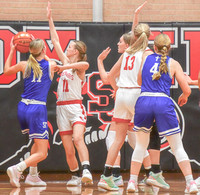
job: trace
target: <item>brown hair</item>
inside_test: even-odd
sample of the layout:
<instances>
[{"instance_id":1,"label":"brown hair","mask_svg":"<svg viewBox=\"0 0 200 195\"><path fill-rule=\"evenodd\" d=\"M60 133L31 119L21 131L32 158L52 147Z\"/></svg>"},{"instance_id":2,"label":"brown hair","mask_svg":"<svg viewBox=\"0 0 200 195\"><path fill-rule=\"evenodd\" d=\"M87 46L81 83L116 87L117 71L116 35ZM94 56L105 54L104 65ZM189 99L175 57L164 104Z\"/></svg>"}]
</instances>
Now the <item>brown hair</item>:
<instances>
[{"instance_id":1,"label":"brown hair","mask_svg":"<svg viewBox=\"0 0 200 195\"><path fill-rule=\"evenodd\" d=\"M74 42L75 44L75 50L76 48L79 52L79 60L77 61L87 61L87 56L86 51L87 53L87 47L85 43L84 42L75 40Z\"/></svg>"},{"instance_id":2,"label":"brown hair","mask_svg":"<svg viewBox=\"0 0 200 195\"><path fill-rule=\"evenodd\" d=\"M168 35L162 33L160 34L155 37L154 44L156 46L157 50L157 52L162 54L160 62L159 71L155 73L154 74L152 78L152 80L157 80L162 76L160 75L164 73L167 74L168 70L167 64L166 63L167 55L169 51L171 43L171 41Z\"/></svg>"},{"instance_id":3,"label":"brown hair","mask_svg":"<svg viewBox=\"0 0 200 195\"><path fill-rule=\"evenodd\" d=\"M30 76L31 70L32 68L33 72L34 76L33 75L33 80L35 80L35 78L39 78L39 80L42 76L42 71L40 66L36 59L40 55L42 51L45 46L44 41L41 39L33 39L35 40L31 41L29 48L30 54L29 58L27 62L28 62L27 67L25 73L25 78Z\"/></svg>"},{"instance_id":4,"label":"brown hair","mask_svg":"<svg viewBox=\"0 0 200 195\"><path fill-rule=\"evenodd\" d=\"M141 23L137 25L134 30L134 41L131 45L126 51L127 53L131 54L131 55L136 53L137 51L142 50L144 51L148 45L148 41L150 34L150 29L149 25L144 23Z\"/></svg>"}]
</instances>

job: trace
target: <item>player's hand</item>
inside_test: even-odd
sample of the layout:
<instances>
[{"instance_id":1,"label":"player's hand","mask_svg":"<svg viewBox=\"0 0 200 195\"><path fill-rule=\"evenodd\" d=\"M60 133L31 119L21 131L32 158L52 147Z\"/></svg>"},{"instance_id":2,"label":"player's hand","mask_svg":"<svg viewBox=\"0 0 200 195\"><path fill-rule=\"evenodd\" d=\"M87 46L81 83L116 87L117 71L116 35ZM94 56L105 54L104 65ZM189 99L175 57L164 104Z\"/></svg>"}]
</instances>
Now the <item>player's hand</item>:
<instances>
[{"instance_id":1,"label":"player's hand","mask_svg":"<svg viewBox=\"0 0 200 195\"><path fill-rule=\"evenodd\" d=\"M111 95L110 93L110 97L114 99L115 99L116 95L116 92L118 91L113 90L112 93Z\"/></svg>"},{"instance_id":2,"label":"player's hand","mask_svg":"<svg viewBox=\"0 0 200 195\"><path fill-rule=\"evenodd\" d=\"M47 13L47 18L50 19L51 17L51 10L52 12L51 8L51 4L48 0Z\"/></svg>"},{"instance_id":3,"label":"player's hand","mask_svg":"<svg viewBox=\"0 0 200 195\"><path fill-rule=\"evenodd\" d=\"M143 7L147 4L147 1L146 1L135 10L135 14L139 14L139 13Z\"/></svg>"},{"instance_id":4,"label":"player's hand","mask_svg":"<svg viewBox=\"0 0 200 195\"><path fill-rule=\"evenodd\" d=\"M63 66L57 65L54 67L54 72L57 72L59 75L62 71L63 73L64 68L63 70Z\"/></svg>"},{"instance_id":5,"label":"player's hand","mask_svg":"<svg viewBox=\"0 0 200 195\"><path fill-rule=\"evenodd\" d=\"M16 46L17 44L14 45L13 41L14 37L15 36L13 36L10 43L10 49L12 50L16 50Z\"/></svg>"},{"instance_id":6,"label":"player's hand","mask_svg":"<svg viewBox=\"0 0 200 195\"><path fill-rule=\"evenodd\" d=\"M181 106L185 105L187 103L188 99L189 98L182 93L179 97L178 100L178 105Z\"/></svg>"},{"instance_id":7,"label":"player's hand","mask_svg":"<svg viewBox=\"0 0 200 195\"><path fill-rule=\"evenodd\" d=\"M100 53L97 59L102 61L106 59L111 50L111 49L112 48L108 47L104 50L103 50L101 54Z\"/></svg>"}]
</instances>

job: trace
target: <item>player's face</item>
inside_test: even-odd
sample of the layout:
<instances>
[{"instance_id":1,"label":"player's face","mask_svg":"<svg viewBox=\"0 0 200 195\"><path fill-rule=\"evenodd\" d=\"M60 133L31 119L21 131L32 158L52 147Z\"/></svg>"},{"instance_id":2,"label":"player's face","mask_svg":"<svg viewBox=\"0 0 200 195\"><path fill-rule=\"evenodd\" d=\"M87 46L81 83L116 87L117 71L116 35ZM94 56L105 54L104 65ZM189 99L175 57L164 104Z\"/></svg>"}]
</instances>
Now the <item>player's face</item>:
<instances>
[{"instance_id":1,"label":"player's face","mask_svg":"<svg viewBox=\"0 0 200 195\"><path fill-rule=\"evenodd\" d=\"M74 56L77 51L75 48L76 43L72 41L72 43L71 41L67 49L67 57L69 57Z\"/></svg>"},{"instance_id":2,"label":"player's face","mask_svg":"<svg viewBox=\"0 0 200 195\"><path fill-rule=\"evenodd\" d=\"M128 48L128 44L126 43L125 42L123 38L123 36L121 36L119 41L117 45L118 45L118 53L124 53L124 51Z\"/></svg>"}]
</instances>

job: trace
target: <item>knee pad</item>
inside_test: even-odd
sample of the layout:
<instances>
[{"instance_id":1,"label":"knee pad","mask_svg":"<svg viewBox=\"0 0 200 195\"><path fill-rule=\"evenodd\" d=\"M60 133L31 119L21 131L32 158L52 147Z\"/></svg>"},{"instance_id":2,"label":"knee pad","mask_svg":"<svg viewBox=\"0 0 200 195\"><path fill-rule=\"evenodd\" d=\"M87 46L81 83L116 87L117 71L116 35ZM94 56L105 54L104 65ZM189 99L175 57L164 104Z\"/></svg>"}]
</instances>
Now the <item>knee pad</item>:
<instances>
[{"instance_id":1,"label":"knee pad","mask_svg":"<svg viewBox=\"0 0 200 195\"><path fill-rule=\"evenodd\" d=\"M161 144L159 135L155 122L154 122L152 130L150 134L150 138L149 149L160 150L160 146Z\"/></svg>"},{"instance_id":2,"label":"knee pad","mask_svg":"<svg viewBox=\"0 0 200 195\"><path fill-rule=\"evenodd\" d=\"M170 145L172 151L178 163L183 162L181 161L189 160L188 156L184 149L180 135L181 134L176 134L166 137Z\"/></svg>"},{"instance_id":3,"label":"knee pad","mask_svg":"<svg viewBox=\"0 0 200 195\"><path fill-rule=\"evenodd\" d=\"M183 147L180 148L174 151L174 155L178 163L183 162L181 161L189 160L188 156Z\"/></svg>"},{"instance_id":4,"label":"knee pad","mask_svg":"<svg viewBox=\"0 0 200 195\"><path fill-rule=\"evenodd\" d=\"M149 157L149 153L146 149L144 156L145 159L148 155Z\"/></svg>"},{"instance_id":5,"label":"knee pad","mask_svg":"<svg viewBox=\"0 0 200 195\"><path fill-rule=\"evenodd\" d=\"M130 146L134 149L135 147L136 141L135 132L131 131L127 131L128 137L128 142Z\"/></svg>"},{"instance_id":6,"label":"knee pad","mask_svg":"<svg viewBox=\"0 0 200 195\"><path fill-rule=\"evenodd\" d=\"M113 131L109 130L108 133L107 137L106 138L106 142L107 150L109 150L115 139L116 133L117 132Z\"/></svg>"},{"instance_id":7,"label":"knee pad","mask_svg":"<svg viewBox=\"0 0 200 195\"><path fill-rule=\"evenodd\" d=\"M145 150L146 148L141 145L137 145L134 150L133 154L132 155L131 161L133 161L137 162L142 163L145 155Z\"/></svg>"}]
</instances>

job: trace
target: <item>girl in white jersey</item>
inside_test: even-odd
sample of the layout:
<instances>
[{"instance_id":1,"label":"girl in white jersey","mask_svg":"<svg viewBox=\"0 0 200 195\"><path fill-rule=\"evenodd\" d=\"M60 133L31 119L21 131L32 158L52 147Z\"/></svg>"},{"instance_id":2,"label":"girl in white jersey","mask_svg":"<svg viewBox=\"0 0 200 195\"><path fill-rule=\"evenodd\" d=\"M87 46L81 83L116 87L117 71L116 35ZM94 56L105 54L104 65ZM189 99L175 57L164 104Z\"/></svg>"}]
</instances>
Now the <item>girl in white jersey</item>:
<instances>
[{"instance_id":1,"label":"girl in white jersey","mask_svg":"<svg viewBox=\"0 0 200 195\"><path fill-rule=\"evenodd\" d=\"M140 93L140 87L137 83L137 73L138 73L141 61L143 55L147 55L153 52L151 51L146 51L148 43L148 38L150 35L150 27L146 24L140 24L135 27L134 32L134 42L119 59L110 72L108 76L111 85L116 92L116 98L114 110L114 115L113 117L116 122L116 136L114 141L108 152L106 163L104 168L104 172L98 184L98 186L111 190L118 190L118 187L114 183L111 176L112 171L112 167L120 149L124 142L128 127L129 123L133 117L134 113L134 109L135 103ZM116 77L120 74L119 79L116 86ZM135 79L133 75L136 75Z\"/></svg>"},{"instance_id":2,"label":"girl in white jersey","mask_svg":"<svg viewBox=\"0 0 200 195\"><path fill-rule=\"evenodd\" d=\"M48 3L47 12L47 16L49 20L49 24L51 37L52 42L55 48L57 54L59 58L64 66L57 66L57 71L62 73L61 75L58 86L57 116L57 123L60 133L61 138L65 151L66 155L66 159L69 167L72 174L72 179L66 183L69 185L76 186L81 184L81 180L83 183L92 184L93 182L92 176L90 170L89 155L87 147L84 141L84 134L86 122L86 113L84 105L82 103L82 97L81 93L83 84L85 80L85 72L89 66L88 62L86 62L87 58L86 52L87 48L85 44L81 41L72 41L67 49L67 55L62 50L56 30L52 19L51 12L50 3ZM82 179L81 177L77 159L75 153L75 146L76 148L83 168Z\"/></svg>"},{"instance_id":3,"label":"girl in white jersey","mask_svg":"<svg viewBox=\"0 0 200 195\"><path fill-rule=\"evenodd\" d=\"M135 12L133 20L132 29L133 30L128 33L124 33L120 38L118 44L117 42L118 48L118 53L124 53L126 49L130 46L133 35L134 28L138 23L138 15L141 10L145 5L148 2L146 1L136 9ZM108 74L105 70L103 61L106 59L111 50L108 46L98 57L97 60L98 64L98 68L101 79L104 84L109 84L108 78ZM120 164L121 158L120 151L114 164L112 172L113 178L113 180L118 187L123 186L124 184L123 179L120 173ZM115 138L116 131L115 126L116 122L112 120L111 123L108 134L106 138L106 142L107 150L110 148ZM128 141L129 145L134 149L135 145L135 133L132 131L133 125L132 121L129 125L127 133ZM144 161L144 166L146 174L147 176L150 171L151 165L150 157L147 151L146 157Z\"/></svg>"}]
</instances>

